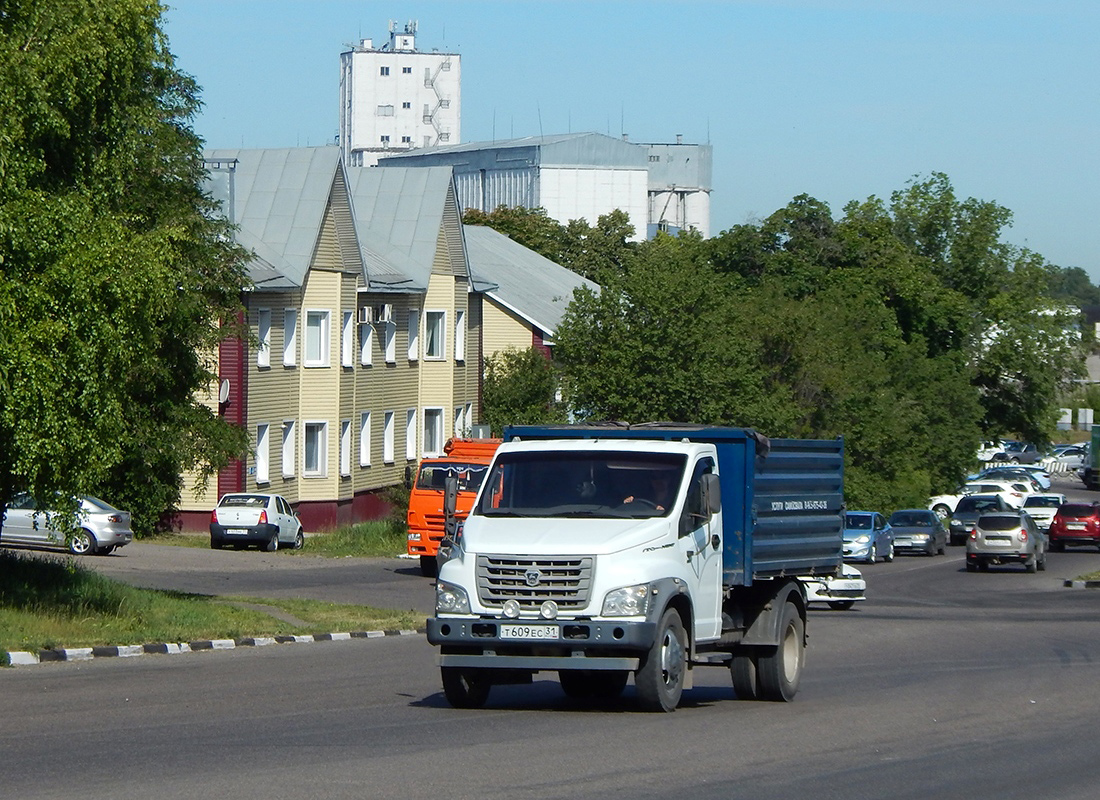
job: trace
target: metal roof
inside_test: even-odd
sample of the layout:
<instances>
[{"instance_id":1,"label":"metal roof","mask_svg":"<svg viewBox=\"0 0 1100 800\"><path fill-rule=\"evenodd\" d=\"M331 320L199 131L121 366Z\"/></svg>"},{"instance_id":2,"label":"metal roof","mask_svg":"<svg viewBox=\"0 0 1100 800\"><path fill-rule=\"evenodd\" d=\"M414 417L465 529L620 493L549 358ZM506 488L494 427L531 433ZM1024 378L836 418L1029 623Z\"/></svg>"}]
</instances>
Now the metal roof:
<instances>
[{"instance_id":1,"label":"metal roof","mask_svg":"<svg viewBox=\"0 0 1100 800\"><path fill-rule=\"evenodd\" d=\"M532 166L589 166L646 169L648 165L648 147L598 133L586 132L469 143L454 145L414 149L379 159L379 166L397 166L405 164L439 165L452 164L462 171L467 171L476 162L478 166L485 166L485 162L505 161L507 167Z\"/></svg>"},{"instance_id":2,"label":"metal roof","mask_svg":"<svg viewBox=\"0 0 1100 800\"><path fill-rule=\"evenodd\" d=\"M487 226L463 225L472 280L476 288L551 336L556 330L572 297L574 288L585 286L594 290L600 289L597 284L540 255Z\"/></svg>"}]
</instances>

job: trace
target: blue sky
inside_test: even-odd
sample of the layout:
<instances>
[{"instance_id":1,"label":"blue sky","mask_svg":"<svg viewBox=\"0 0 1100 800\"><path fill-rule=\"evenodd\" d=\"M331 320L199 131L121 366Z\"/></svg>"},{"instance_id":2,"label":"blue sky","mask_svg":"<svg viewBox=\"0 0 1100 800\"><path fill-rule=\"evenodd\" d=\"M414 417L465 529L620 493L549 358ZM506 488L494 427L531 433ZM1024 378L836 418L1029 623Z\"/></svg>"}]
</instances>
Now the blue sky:
<instances>
[{"instance_id":1,"label":"blue sky","mask_svg":"<svg viewBox=\"0 0 1100 800\"><path fill-rule=\"evenodd\" d=\"M1005 240L1038 252L1060 267L1079 266L1100 283L1100 226L1094 198L1100 188L1100 6L1093 0L836 0L647 2L640 0L433 2L318 0L169 0L165 31L180 68L197 78L205 107L194 126L210 147L288 147L332 143L338 128L339 53L363 37L385 42L390 22L418 21L418 48L457 52L462 56L462 139L468 141L590 130L637 141L709 142L714 146L712 233L764 217L803 193L827 202L838 217L845 203L875 195L886 199L915 175L946 172L959 196L998 202L1015 214Z\"/></svg>"}]
</instances>

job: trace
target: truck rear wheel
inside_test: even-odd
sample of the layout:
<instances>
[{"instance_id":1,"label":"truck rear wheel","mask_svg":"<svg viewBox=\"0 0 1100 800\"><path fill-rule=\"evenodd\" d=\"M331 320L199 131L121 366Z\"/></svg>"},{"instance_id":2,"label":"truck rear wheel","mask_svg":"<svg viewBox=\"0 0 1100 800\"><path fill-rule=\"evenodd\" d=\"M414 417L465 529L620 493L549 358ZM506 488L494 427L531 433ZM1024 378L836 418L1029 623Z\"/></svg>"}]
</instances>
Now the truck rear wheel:
<instances>
[{"instance_id":1,"label":"truck rear wheel","mask_svg":"<svg viewBox=\"0 0 1100 800\"><path fill-rule=\"evenodd\" d=\"M734 653L730 663L730 668L733 686L737 699L749 701L759 699L758 669L756 652L748 648L739 648Z\"/></svg>"},{"instance_id":2,"label":"truck rear wheel","mask_svg":"<svg viewBox=\"0 0 1100 800\"><path fill-rule=\"evenodd\" d=\"M641 705L645 710L670 712L675 710L682 694L685 679L687 644L687 637L680 615L675 609L669 608L663 614L657 627L657 636L641 667L635 672L635 682Z\"/></svg>"},{"instance_id":3,"label":"truck rear wheel","mask_svg":"<svg viewBox=\"0 0 1100 800\"><path fill-rule=\"evenodd\" d=\"M804 634L804 623L797 608L793 603L788 602L784 604L779 630L779 644L775 647L765 648L758 660L758 678L762 697L767 700L788 702L793 700L799 687L805 657Z\"/></svg>"},{"instance_id":4,"label":"truck rear wheel","mask_svg":"<svg viewBox=\"0 0 1100 800\"><path fill-rule=\"evenodd\" d=\"M487 677L476 670L466 670L455 667L441 667L441 675L444 693L449 703L456 708L481 708L487 700L492 684Z\"/></svg>"}]
</instances>

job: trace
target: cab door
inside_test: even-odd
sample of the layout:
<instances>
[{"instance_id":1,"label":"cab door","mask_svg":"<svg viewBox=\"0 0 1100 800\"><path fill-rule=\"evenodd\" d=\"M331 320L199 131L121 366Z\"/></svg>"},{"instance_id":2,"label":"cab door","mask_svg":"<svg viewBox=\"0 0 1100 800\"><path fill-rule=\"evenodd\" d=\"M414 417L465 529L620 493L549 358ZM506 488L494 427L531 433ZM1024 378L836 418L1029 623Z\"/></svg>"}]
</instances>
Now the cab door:
<instances>
[{"instance_id":1,"label":"cab door","mask_svg":"<svg viewBox=\"0 0 1100 800\"><path fill-rule=\"evenodd\" d=\"M693 469L684 505L679 518L679 539L680 549L687 561L695 584L691 589L694 608L694 635L696 640L716 638L720 633L721 613L723 543L722 538L721 511L711 516L706 509L702 489L703 475L716 472L714 459L706 455L698 460Z\"/></svg>"}]
</instances>

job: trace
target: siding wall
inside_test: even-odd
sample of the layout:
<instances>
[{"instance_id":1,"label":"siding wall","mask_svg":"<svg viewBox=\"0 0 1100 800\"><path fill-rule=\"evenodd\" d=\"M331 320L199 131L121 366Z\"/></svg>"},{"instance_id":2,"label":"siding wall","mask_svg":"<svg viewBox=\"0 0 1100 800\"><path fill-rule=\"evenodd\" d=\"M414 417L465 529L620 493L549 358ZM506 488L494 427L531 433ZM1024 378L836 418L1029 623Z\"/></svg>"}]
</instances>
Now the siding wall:
<instances>
[{"instance_id":1,"label":"siding wall","mask_svg":"<svg viewBox=\"0 0 1100 800\"><path fill-rule=\"evenodd\" d=\"M491 298L486 297L482 305L483 314L482 327L483 349L485 358L509 347L524 350L532 346L532 333L530 324L511 311L495 303Z\"/></svg>"}]
</instances>

